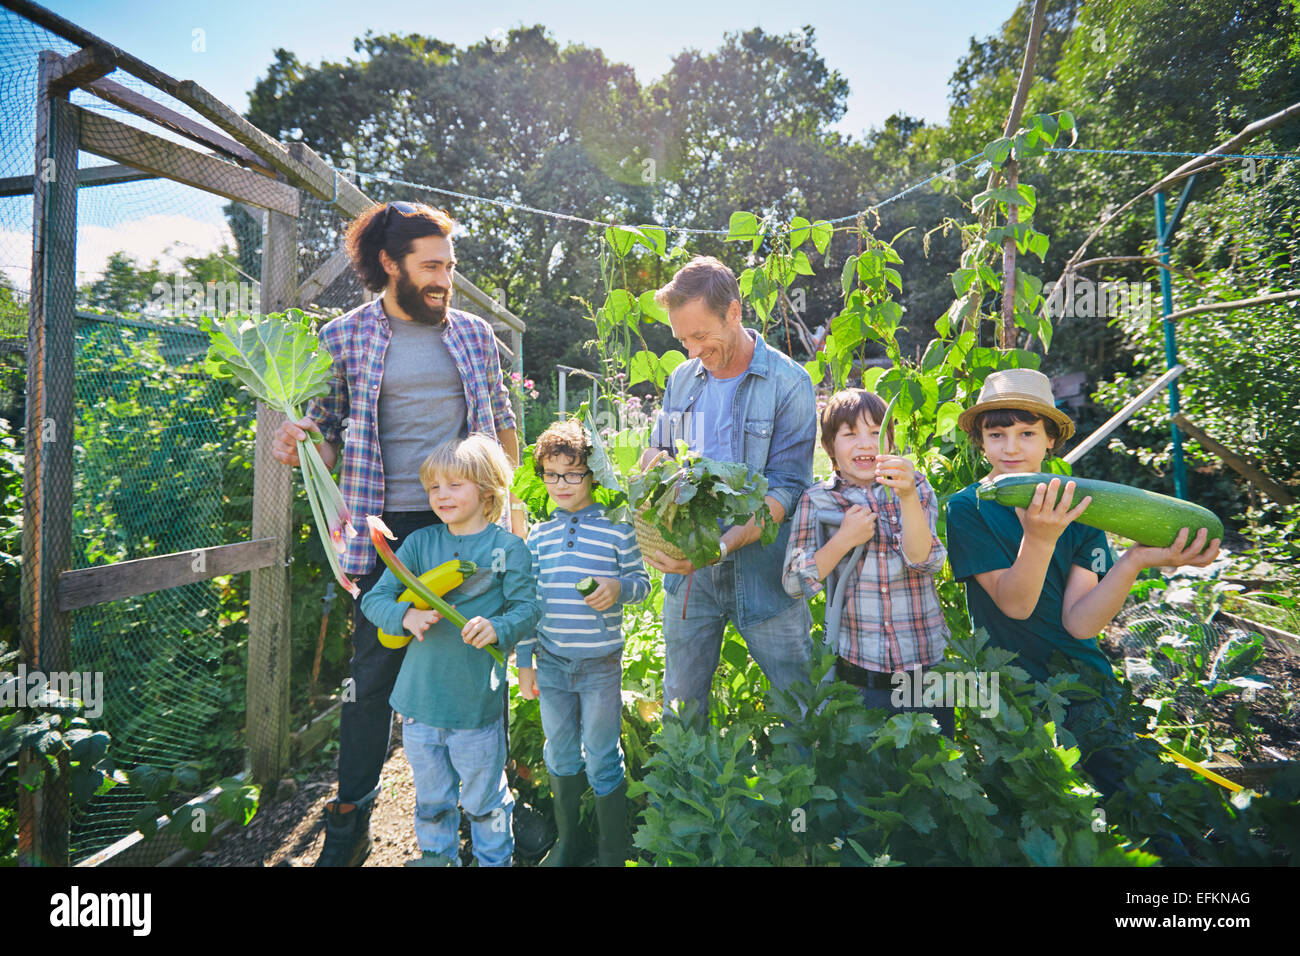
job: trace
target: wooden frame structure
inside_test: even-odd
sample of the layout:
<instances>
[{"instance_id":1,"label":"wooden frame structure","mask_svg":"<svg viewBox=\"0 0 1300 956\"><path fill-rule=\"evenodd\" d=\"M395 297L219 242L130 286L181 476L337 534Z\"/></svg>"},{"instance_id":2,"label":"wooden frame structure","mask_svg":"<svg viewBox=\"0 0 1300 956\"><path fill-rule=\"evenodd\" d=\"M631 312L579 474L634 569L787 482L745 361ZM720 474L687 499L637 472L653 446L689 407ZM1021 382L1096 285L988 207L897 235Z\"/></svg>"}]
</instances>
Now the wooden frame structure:
<instances>
[{"instance_id":1,"label":"wooden frame structure","mask_svg":"<svg viewBox=\"0 0 1300 956\"><path fill-rule=\"evenodd\" d=\"M263 210L262 312L309 305L349 267L341 249L298 287L297 219L306 193L352 219L375 203L303 143L283 144L271 138L192 81L178 81L29 0L0 0L1 5L82 48L67 58L48 51L40 55L34 175L0 180L0 195L33 194L33 263L29 329L23 548L21 647L24 658L45 672L71 670L71 610L232 573L251 572L246 720L259 731L248 736L250 775L273 793L292 756L289 703L291 514L294 485L293 471L273 460L269 449L281 416L258 403L251 540L206 549L201 563L188 551L78 570L71 570L73 472L75 268L77 195L79 187L163 177ZM20 862L31 865L68 865L67 788L61 784L20 797ZM463 277L458 277L454 304L486 314L512 367L522 372L523 322ZM201 151L71 104L67 96L78 88L188 140ZM187 105L213 124L207 127L107 78L119 68ZM78 149L110 159L115 165L77 170Z\"/></svg>"}]
</instances>

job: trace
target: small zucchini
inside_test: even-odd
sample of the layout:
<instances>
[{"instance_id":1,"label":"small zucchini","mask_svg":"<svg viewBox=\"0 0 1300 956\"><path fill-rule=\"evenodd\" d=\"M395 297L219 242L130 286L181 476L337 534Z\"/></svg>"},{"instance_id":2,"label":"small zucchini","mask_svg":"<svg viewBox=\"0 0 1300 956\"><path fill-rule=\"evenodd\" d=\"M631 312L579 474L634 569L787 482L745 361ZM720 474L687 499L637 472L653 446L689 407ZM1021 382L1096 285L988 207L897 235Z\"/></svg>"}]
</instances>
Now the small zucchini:
<instances>
[{"instance_id":1,"label":"small zucchini","mask_svg":"<svg viewBox=\"0 0 1300 956\"><path fill-rule=\"evenodd\" d=\"M597 589L598 585L593 577L587 576L576 583L575 587L584 597L590 595Z\"/></svg>"},{"instance_id":2,"label":"small zucchini","mask_svg":"<svg viewBox=\"0 0 1300 956\"><path fill-rule=\"evenodd\" d=\"M1130 539L1141 545L1165 548L1172 545L1180 529L1189 528L1188 544L1202 527L1208 529L1206 544L1215 539L1222 541L1224 529L1221 521L1214 513L1198 505L1165 495L1101 480L1040 473L1003 475L980 483L976 493L980 500L992 500L1009 507L1028 507L1038 483L1048 484L1053 478L1059 479L1061 490L1070 481L1075 482L1074 505L1091 495L1093 501L1077 520L1081 523Z\"/></svg>"}]
</instances>

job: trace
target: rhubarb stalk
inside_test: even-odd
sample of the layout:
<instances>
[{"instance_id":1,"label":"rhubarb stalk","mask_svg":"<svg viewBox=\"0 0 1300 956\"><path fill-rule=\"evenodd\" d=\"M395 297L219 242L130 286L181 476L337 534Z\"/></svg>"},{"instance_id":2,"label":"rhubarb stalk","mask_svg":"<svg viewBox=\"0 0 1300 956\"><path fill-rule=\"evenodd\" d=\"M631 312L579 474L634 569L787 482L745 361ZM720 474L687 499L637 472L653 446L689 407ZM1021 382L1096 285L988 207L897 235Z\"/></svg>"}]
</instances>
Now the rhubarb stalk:
<instances>
[{"instance_id":1,"label":"rhubarb stalk","mask_svg":"<svg viewBox=\"0 0 1300 956\"><path fill-rule=\"evenodd\" d=\"M400 561L388 542L396 538L380 518L374 515L366 515L372 542L378 555L401 583L443 617L462 630L468 622L466 618L427 586ZM500 649L489 644L481 648L493 656L497 663L504 664L506 660Z\"/></svg>"}]
</instances>

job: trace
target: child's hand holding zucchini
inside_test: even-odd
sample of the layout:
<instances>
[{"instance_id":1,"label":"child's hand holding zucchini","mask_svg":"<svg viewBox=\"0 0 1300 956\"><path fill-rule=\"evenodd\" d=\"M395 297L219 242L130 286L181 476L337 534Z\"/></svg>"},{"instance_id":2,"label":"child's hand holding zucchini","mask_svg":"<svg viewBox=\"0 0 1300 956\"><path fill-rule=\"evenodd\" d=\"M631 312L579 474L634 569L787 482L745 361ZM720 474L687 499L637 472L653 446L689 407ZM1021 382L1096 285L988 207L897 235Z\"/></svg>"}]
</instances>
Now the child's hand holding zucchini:
<instances>
[{"instance_id":1,"label":"child's hand holding zucchini","mask_svg":"<svg viewBox=\"0 0 1300 956\"><path fill-rule=\"evenodd\" d=\"M616 604L621 594L621 583L618 578L602 577L587 577L577 582L576 587L584 596L585 603L595 611L604 611Z\"/></svg>"},{"instance_id":2,"label":"child's hand holding zucchini","mask_svg":"<svg viewBox=\"0 0 1300 956\"><path fill-rule=\"evenodd\" d=\"M1189 528L1185 527L1178 532L1172 545L1166 548L1152 546L1136 545L1128 552L1135 554L1134 559L1142 568L1190 566L1207 566L1218 556L1221 538L1208 539L1210 531L1207 527L1200 527L1193 536Z\"/></svg>"},{"instance_id":3,"label":"child's hand holding zucchini","mask_svg":"<svg viewBox=\"0 0 1300 956\"><path fill-rule=\"evenodd\" d=\"M1068 525L1080 517L1093 500L1089 495L1076 505L1073 502L1076 484L1073 480L1067 481L1062 490L1060 478L1054 478L1047 484L1038 483L1033 492L1032 497L1025 507L1015 507L1026 537L1043 541L1048 547L1053 547Z\"/></svg>"}]
</instances>

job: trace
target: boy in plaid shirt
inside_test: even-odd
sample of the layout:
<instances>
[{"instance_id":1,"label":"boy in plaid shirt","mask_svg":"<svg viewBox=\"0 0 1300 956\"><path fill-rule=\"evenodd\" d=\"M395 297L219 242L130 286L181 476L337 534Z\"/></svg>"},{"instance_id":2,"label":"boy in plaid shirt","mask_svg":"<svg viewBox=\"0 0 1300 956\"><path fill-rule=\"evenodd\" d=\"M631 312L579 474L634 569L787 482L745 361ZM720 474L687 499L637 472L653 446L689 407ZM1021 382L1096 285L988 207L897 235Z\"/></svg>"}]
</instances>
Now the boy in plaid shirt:
<instances>
[{"instance_id":1,"label":"boy in plaid shirt","mask_svg":"<svg viewBox=\"0 0 1300 956\"><path fill-rule=\"evenodd\" d=\"M825 631L827 645L837 653L836 676L858 687L866 707L931 713L949 738L955 732L953 707L923 707L906 692L921 687L924 669L942 658L948 635L934 581L947 555L935 532L938 509L936 496L926 480L906 458L882 452L880 425L887 409L879 397L863 389L845 389L832 396L821 414L821 441L836 470L832 478L807 490L797 504L781 580L788 595L812 597L829 581ZM889 449L894 447L892 423L887 436Z\"/></svg>"}]
</instances>

